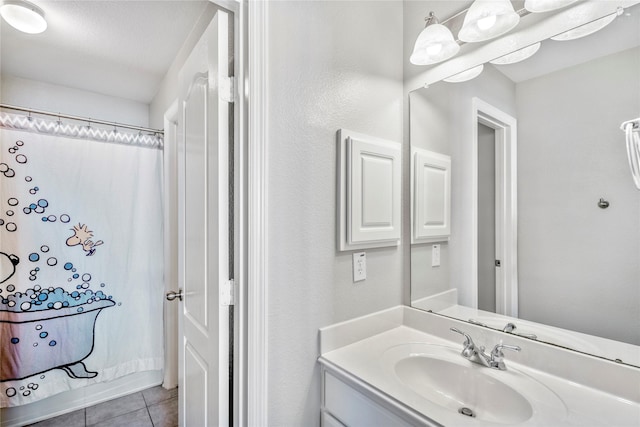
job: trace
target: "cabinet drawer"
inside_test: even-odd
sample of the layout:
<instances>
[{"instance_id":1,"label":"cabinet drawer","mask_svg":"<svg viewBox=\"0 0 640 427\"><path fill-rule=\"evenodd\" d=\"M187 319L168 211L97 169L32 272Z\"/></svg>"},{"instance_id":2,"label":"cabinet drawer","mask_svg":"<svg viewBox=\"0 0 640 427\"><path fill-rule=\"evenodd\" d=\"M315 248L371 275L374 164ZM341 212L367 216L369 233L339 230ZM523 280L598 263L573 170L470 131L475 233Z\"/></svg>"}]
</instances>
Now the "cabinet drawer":
<instances>
[{"instance_id":1,"label":"cabinet drawer","mask_svg":"<svg viewBox=\"0 0 640 427\"><path fill-rule=\"evenodd\" d=\"M386 427L396 426L401 427L411 427L411 425L343 382L325 370L324 385L324 408L339 421L346 426L351 427L371 427L375 426Z\"/></svg>"}]
</instances>

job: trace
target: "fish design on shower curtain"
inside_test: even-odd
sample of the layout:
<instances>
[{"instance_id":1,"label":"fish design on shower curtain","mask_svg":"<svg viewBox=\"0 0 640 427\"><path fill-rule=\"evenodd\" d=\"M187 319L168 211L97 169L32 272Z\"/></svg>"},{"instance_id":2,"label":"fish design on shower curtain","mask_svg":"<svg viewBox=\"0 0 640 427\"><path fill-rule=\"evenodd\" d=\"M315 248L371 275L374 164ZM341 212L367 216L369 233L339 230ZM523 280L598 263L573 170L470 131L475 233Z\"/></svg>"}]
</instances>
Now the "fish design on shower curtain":
<instances>
[{"instance_id":1,"label":"fish design on shower curtain","mask_svg":"<svg viewBox=\"0 0 640 427\"><path fill-rule=\"evenodd\" d=\"M48 242L40 242L37 248L28 253L20 254L0 252L0 283L6 283L5 292L0 294L0 383L29 379L29 383L18 388L12 386L0 387L0 391L8 398L36 393L47 372L56 369L61 369L71 378L94 378L98 373L91 370L83 362L94 350L94 329L97 318L102 310L117 305L112 296L105 293L106 285L94 279L89 272L79 271L73 264L72 253L54 254ZM53 225L57 223L61 225L59 238L69 247L80 245L87 256L94 255L97 247L105 243L101 240L94 242L89 239L94 235L83 223L70 229L75 233L67 239L71 215L66 211L56 215L47 197L43 196L46 183L39 183L37 176L27 175L28 157L20 152L26 142L18 140L7 150L10 156L7 162L0 163L2 180L22 180L30 184L27 194L13 194L5 200L8 208L0 214L0 230L4 240L15 234L19 238L22 227L34 227L38 222ZM69 277L64 285L54 283L40 284L39 277L49 270L63 272ZM28 263L30 270L27 277L16 276L16 267L22 262ZM14 283L28 284L19 288Z\"/></svg>"}]
</instances>

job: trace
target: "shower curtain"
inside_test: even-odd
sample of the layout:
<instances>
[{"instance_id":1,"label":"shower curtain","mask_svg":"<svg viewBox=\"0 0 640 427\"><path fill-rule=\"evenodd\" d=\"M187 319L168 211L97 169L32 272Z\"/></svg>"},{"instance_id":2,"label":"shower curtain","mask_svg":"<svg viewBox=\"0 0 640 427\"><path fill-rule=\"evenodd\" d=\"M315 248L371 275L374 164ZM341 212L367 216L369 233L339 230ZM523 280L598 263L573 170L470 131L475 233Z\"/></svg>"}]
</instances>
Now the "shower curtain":
<instances>
[{"instance_id":1,"label":"shower curtain","mask_svg":"<svg viewBox=\"0 0 640 427\"><path fill-rule=\"evenodd\" d=\"M24 405L61 392L99 382L108 381L136 372L163 369L163 318L162 153L161 144L139 145L134 134L117 136L117 131L94 130L86 126L63 126L59 123L11 118L4 113L0 119L0 407ZM27 130L7 129L19 121Z\"/></svg>"}]
</instances>

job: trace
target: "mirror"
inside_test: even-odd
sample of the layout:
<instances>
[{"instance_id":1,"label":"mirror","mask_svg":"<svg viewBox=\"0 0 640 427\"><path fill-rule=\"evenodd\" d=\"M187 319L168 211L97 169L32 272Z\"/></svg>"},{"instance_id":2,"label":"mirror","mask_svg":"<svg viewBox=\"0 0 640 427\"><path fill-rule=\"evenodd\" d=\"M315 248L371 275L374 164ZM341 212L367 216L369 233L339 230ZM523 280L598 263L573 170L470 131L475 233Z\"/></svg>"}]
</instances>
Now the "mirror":
<instances>
[{"instance_id":1,"label":"mirror","mask_svg":"<svg viewBox=\"0 0 640 427\"><path fill-rule=\"evenodd\" d=\"M480 76L462 83L439 82L410 93L411 189L412 204L411 294L412 306L477 324L640 367L640 192L635 188L629 168L621 123L640 116L640 4L627 8L605 28L589 36L569 41L544 40L535 55L514 65L485 64ZM446 221L447 208L436 205L447 198L432 191L421 194L425 187L446 188L439 168L433 174L419 172L424 153L450 156L450 235L421 238L416 230L429 222Z\"/></svg>"}]
</instances>

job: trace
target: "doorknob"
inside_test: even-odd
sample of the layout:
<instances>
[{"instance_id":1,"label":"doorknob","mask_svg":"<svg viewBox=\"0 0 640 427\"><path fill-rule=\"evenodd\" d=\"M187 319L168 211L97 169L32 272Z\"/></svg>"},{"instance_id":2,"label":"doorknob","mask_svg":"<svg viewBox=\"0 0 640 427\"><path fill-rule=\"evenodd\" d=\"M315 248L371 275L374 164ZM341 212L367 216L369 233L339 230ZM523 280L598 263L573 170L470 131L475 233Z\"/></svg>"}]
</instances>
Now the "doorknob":
<instances>
[{"instance_id":1,"label":"doorknob","mask_svg":"<svg viewBox=\"0 0 640 427\"><path fill-rule=\"evenodd\" d=\"M172 301L176 299L177 298L181 301L183 300L183 296L182 289L179 289L178 292L172 291L167 292L166 294L166 298L168 301Z\"/></svg>"}]
</instances>

